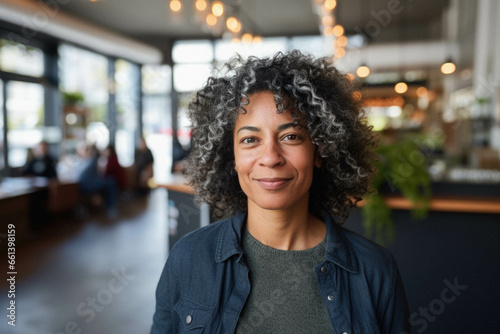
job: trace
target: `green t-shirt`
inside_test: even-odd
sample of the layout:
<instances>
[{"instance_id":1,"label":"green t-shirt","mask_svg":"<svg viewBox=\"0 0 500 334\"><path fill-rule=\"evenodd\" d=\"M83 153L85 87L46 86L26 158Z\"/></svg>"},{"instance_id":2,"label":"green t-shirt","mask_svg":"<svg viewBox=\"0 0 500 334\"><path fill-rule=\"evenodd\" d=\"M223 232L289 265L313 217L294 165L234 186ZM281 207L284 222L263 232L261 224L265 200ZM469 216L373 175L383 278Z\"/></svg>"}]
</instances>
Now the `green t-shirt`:
<instances>
[{"instance_id":1,"label":"green t-shirt","mask_svg":"<svg viewBox=\"0 0 500 334\"><path fill-rule=\"evenodd\" d=\"M319 263L323 262L326 244L326 238L318 245L310 249L298 251L288 251L275 249L262 244L257 240L245 229L242 244L246 262L250 270L251 291L241 314L236 330L236 334L265 333L305 333L309 334L318 333L324 334L333 333L330 317L321 296L318 284L313 270Z\"/></svg>"}]
</instances>

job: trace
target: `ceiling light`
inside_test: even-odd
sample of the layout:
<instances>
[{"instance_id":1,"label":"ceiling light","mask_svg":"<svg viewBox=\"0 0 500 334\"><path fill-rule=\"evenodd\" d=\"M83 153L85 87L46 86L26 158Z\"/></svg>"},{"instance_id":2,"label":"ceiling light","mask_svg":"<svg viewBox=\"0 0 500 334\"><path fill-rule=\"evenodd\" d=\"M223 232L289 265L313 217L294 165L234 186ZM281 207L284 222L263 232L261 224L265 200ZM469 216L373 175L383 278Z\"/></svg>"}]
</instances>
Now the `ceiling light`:
<instances>
[{"instance_id":1,"label":"ceiling light","mask_svg":"<svg viewBox=\"0 0 500 334\"><path fill-rule=\"evenodd\" d=\"M331 13L331 10L330 10L324 6L324 4L320 6L321 13L323 14L327 14Z\"/></svg>"},{"instance_id":2,"label":"ceiling light","mask_svg":"<svg viewBox=\"0 0 500 334\"><path fill-rule=\"evenodd\" d=\"M419 97L423 97L427 96L428 92L427 88L423 86L419 87L416 91L417 96Z\"/></svg>"},{"instance_id":3,"label":"ceiling light","mask_svg":"<svg viewBox=\"0 0 500 334\"><path fill-rule=\"evenodd\" d=\"M331 11L332 10L336 7L336 0L325 0L325 1L324 5L326 9Z\"/></svg>"},{"instance_id":4,"label":"ceiling light","mask_svg":"<svg viewBox=\"0 0 500 334\"><path fill-rule=\"evenodd\" d=\"M368 66L364 65L360 65L357 69L356 72L357 76L361 78L365 78L366 77L370 74L370 70Z\"/></svg>"},{"instance_id":5,"label":"ceiling light","mask_svg":"<svg viewBox=\"0 0 500 334\"><path fill-rule=\"evenodd\" d=\"M352 97L355 99L353 100L360 101L362 98L362 93L360 91L356 91L354 93L353 91Z\"/></svg>"},{"instance_id":6,"label":"ceiling light","mask_svg":"<svg viewBox=\"0 0 500 334\"><path fill-rule=\"evenodd\" d=\"M214 16L220 17L224 12L224 6L222 2L220 1L214 1L212 5L212 12Z\"/></svg>"},{"instance_id":7,"label":"ceiling light","mask_svg":"<svg viewBox=\"0 0 500 334\"><path fill-rule=\"evenodd\" d=\"M322 25L325 26L329 26L333 25L333 17L330 15L324 15L322 18Z\"/></svg>"},{"instance_id":8,"label":"ceiling light","mask_svg":"<svg viewBox=\"0 0 500 334\"><path fill-rule=\"evenodd\" d=\"M340 58L344 57L345 53L345 49L343 48L337 48L335 51L334 56L336 59L340 59Z\"/></svg>"},{"instance_id":9,"label":"ceiling light","mask_svg":"<svg viewBox=\"0 0 500 334\"><path fill-rule=\"evenodd\" d=\"M347 73L345 76L349 82L353 82L355 80L355 76L351 73Z\"/></svg>"},{"instance_id":10,"label":"ceiling light","mask_svg":"<svg viewBox=\"0 0 500 334\"><path fill-rule=\"evenodd\" d=\"M400 82L396 84L394 88L397 93L401 94L405 93L408 89L408 87L406 83L404 82Z\"/></svg>"},{"instance_id":11,"label":"ceiling light","mask_svg":"<svg viewBox=\"0 0 500 334\"><path fill-rule=\"evenodd\" d=\"M253 39L253 37L251 33L245 33L241 38L242 42L246 44L252 43Z\"/></svg>"},{"instance_id":12,"label":"ceiling light","mask_svg":"<svg viewBox=\"0 0 500 334\"><path fill-rule=\"evenodd\" d=\"M346 46L348 42L348 38L347 37L343 35L344 36L340 36L336 41L337 45L340 47L344 47Z\"/></svg>"},{"instance_id":13,"label":"ceiling light","mask_svg":"<svg viewBox=\"0 0 500 334\"><path fill-rule=\"evenodd\" d=\"M177 0L171 0L170 3L170 9L174 12L179 12L181 10L182 6L182 5L181 1Z\"/></svg>"},{"instance_id":14,"label":"ceiling light","mask_svg":"<svg viewBox=\"0 0 500 334\"><path fill-rule=\"evenodd\" d=\"M206 1L204 0L196 0L195 5L197 10L200 11L204 11L206 9L207 5Z\"/></svg>"},{"instance_id":15,"label":"ceiling light","mask_svg":"<svg viewBox=\"0 0 500 334\"><path fill-rule=\"evenodd\" d=\"M333 28L331 26L327 26L325 27L324 27L323 31L323 35L326 36L331 36L333 33Z\"/></svg>"},{"instance_id":16,"label":"ceiling light","mask_svg":"<svg viewBox=\"0 0 500 334\"><path fill-rule=\"evenodd\" d=\"M241 29L241 23L234 17L229 17L228 19L227 17L226 24L227 28L232 32L235 33L239 32Z\"/></svg>"},{"instance_id":17,"label":"ceiling light","mask_svg":"<svg viewBox=\"0 0 500 334\"><path fill-rule=\"evenodd\" d=\"M212 14L208 14L206 18L206 21L207 25L212 26L213 26L217 23L217 19L218 20L216 16Z\"/></svg>"},{"instance_id":18,"label":"ceiling light","mask_svg":"<svg viewBox=\"0 0 500 334\"><path fill-rule=\"evenodd\" d=\"M441 68L441 72L444 74L450 74L456 71L456 66L451 59L447 59L445 63L442 64Z\"/></svg>"},{"instance_id":19,"label":"ceiling light","mask_svg":"<svg viewBox=\"0 0 500 334\"><path fill-rule=\"evenodd\" d=\"M253 41L253 43L258 44L262 43L262 37L260 36L254 36Z\"/></svg>"},{"instance_id":20,"label":"ceiling light","mask_svg":"<svg viewBox=\"0 0 500 334\"><path fill-rule=\"evenodd\" d=\"M339 37L344 34L344 28L340 25L335 25L333 29L333 34L337 37Z\"/></svg>"}]
</instances>

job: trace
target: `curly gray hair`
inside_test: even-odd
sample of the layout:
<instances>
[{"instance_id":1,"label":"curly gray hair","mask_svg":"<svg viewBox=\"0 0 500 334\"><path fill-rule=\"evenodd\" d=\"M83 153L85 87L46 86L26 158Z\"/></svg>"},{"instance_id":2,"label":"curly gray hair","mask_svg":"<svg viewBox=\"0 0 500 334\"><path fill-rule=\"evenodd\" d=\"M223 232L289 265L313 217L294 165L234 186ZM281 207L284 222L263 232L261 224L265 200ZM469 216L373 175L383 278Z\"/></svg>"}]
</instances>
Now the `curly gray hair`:
<instances>
[{"instance_id":1,"label":"curly gray hair","mask_svg":"<svg viewBox=\"0 0 500 334\"><path fill-rule=\"evenodd\" d=\"M295 118L305 122L311 139L321 160L321 168L315 168L310 193L309 210L318 216L325 212L340 218L340 224L347 218L351 210L370 188L371 180L376 172L374 164L378 156L373 152L378 142L367 123L359 99L354 94L356 87L348 77L337 70L329 58L314 58L296 50L290 53L278 53L271 58L250 57L246 60L236 56L222 67L227 71L223 77L210 77L205 85L196 95L189 105L189 116L192 122L192 139L193 145L186 172L190 184L195 190L199 202L203 201L214 208L217 218L247 211L247 198L240 187L234 167L233 131L238 114L244 112L252 94L263 91L271 91L274 95L278 113L291 107Z\"/></svg>"}]
</instances>

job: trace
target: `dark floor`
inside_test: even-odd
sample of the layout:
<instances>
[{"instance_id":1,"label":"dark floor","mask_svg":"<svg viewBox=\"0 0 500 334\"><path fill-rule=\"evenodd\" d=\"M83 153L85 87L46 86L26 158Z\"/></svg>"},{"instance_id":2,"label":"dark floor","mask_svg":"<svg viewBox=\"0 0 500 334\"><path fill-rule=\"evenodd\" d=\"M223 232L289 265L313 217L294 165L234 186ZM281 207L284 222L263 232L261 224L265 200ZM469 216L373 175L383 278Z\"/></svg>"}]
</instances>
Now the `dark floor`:
<instances>
[{"instance_id":1,"label":"dark floor","mask_svg":"<svg viewBox=\"0 0 500 334\"><path fill-rule=\"evenodd\" d=\"M166 190L158 189L143 199L129 201L122 206L117 219L111 220L100 214L94 214L83 221L76 220L62 221L42 231L28 244L17 248L16 317L16 327L7 325L8 290L5 277L0 283L0 333L39 334L79 333L100 334L138 334L149 333L155 305L154 292L167 255L168 243L166 220ZM2 277L6 276L7 260L3 254L0 268L4 268Z\"/></svg>"}]
</instances>

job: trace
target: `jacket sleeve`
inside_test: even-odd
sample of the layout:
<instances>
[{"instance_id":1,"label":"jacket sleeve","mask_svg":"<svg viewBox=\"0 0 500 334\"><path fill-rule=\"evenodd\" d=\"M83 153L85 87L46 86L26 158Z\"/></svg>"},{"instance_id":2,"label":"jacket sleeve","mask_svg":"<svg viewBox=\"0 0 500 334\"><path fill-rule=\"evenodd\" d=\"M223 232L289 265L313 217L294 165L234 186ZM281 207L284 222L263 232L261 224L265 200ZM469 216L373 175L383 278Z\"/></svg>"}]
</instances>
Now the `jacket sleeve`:
<instances>
[{"instance_id":1,"label":"jacket sleeve","mask_svg":"<svg viewBox=\"0 0 500 334\"><path fill-rule=\"evenodd\" d=\"M385 298L387 298L379 313L381 315L379 318L382 333L401 334L410 334L409 313L408 306L403 284L395 259L391 255L392 263L392 270L390 282L390 289Z\"/></svg>"},{"instance_id":2,"label":"jacket sleeve","mask_svg":"<svg viewBox=\"0 0 500 334\"><path fill-rule=\"evenodd\" d=\"M180 272L179 270L178 261L175 256L171 253L164 268L156 290L156 307L153 319L151 334L157 334L178 333L178 318L174 310L175 303L178 298L179 291L178 286Z\"/></svg>"}]
</instances>

